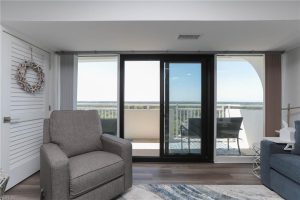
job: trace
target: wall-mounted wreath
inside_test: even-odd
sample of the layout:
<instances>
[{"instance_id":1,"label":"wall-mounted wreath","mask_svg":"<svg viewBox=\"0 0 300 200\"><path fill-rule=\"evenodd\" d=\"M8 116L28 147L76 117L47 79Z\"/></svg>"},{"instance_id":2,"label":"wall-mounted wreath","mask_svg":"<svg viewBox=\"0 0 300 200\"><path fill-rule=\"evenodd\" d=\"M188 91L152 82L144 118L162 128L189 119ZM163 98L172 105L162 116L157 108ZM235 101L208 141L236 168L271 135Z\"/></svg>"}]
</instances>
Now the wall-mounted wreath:
<instances>
[{"instance_id":1,"label":"wall-mounted wreath","mask_svg":"<svg viewBox=\"0 0 300 200\"><path fill-rule=\"evenodd\" d=\"M44 84L45 80L45 75L42 68L36 63L32 61L23 61L25 62L21 63L17 69L16 76L17 84L25 91L32 94L37 92L40 91ZM37 82L33 85L30 84L26 78L27 70L30 69L32 70L36 73L37 77Z\"/></svg>"}]
</instances>

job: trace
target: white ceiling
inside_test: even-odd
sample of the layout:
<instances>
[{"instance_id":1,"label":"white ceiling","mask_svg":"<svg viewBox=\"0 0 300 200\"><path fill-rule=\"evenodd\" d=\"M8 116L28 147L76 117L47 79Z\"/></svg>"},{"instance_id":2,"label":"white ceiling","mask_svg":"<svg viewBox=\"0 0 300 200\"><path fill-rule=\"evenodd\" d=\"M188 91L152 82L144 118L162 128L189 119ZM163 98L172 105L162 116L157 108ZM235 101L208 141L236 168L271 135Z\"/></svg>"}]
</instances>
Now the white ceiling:
<instances>
[{"instance_id":1,"label":"white ceiling","mask_svg":"<svg viewBox=\"0 0 300 200\"><path fill-rule=\"evenodd\" d=\"M42 1L9 1L1 2L1 17L4 22L15 21L23 22L26 21L38 22L47 21L58 21L62 22L66 21L257 21L280 20L300 20L300 1L245 1L241 0L237 1L164 1L99 1L54 1L44 0Z\"/></svg>"},{"instance_id":2,"label":"white ceiling","mask_svg":"<svg viewBox=\"0 0 300 200\"><path fill-rule=\"evenodd\" d=\"M152 1L140 0L129 1L125 0L111 1L97 0L93 1L55 0L26 1L0 1L2 24L7 28L14 31L22 36L26 36L32 41L36 41L51 50L62 51L181 51L254 51L287 50L300 46L300 0L288 1L281 0L273 1L254 1L240 0L236 1L226 0L215 1L195 0L156 0ZM199 40L186 41L177 39L178 34L201 34Z\"/></svg>"},{"instance_id":3,"label":"white ceiling","mask_svg":"<svg viewBox=\"0 0 300 200\"><path fill-rule=\"evenodd\" d=\"M253 51L288 50L300 46L300 20L293 21L241 21L195 22L182 21L180 22L161 21L151 22L88 22L8 22L7 24L10 28L27 36L39 42L50 49L60 51L127 51ZM202 36L197 40L177 40L178 34L199 34Z\"/></svg>"}]
</instances>

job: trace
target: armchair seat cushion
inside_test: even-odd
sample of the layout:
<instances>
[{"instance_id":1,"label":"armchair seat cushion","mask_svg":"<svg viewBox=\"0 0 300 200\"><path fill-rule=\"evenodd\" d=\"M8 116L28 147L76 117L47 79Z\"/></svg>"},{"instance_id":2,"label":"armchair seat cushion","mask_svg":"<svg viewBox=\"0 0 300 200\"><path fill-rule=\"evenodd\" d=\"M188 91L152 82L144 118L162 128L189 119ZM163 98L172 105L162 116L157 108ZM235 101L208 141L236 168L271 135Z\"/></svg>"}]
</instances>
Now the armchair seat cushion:
<instances>
[{"instance_id":1,"label":"armchair seat cushion","mask_svg":"<svg viewBox=\"0 0 300 200\"><path fill-rule=\"evenodd\" d=\"M291 179L299 184L300 184L300 157L299 155L289 154L273 154L270 159L270 164L271 168L272 168L281 174Z\"/></svg>"},{"instance_id":2,"label":"armchair seat cushion","mask_svg":"<svg viewBox=\"0 0 300 200\"><path fill-rule=\"evenodd\" d=\"M70 170L70 197L75 198L92 190L123 175L124 175L124 167L125 169L124 161L118 155L107 152L101 151L96 151L76 156L70 158L69 164Z\"/></svg>"}]
</instances>

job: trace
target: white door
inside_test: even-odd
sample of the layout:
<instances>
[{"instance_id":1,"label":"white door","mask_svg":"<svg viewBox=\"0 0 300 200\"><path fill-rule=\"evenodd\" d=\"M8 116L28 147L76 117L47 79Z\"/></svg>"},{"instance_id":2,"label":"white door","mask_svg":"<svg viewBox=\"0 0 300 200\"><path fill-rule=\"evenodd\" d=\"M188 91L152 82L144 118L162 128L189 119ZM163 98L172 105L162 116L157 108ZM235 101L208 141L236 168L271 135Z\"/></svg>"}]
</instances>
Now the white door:
<instances>
[{"instance_id":1,"label":"white door","mask_svg":"<svg viewBox=\"0 0 300 200\"><path fill-rule=\"evenodd\" d=\"M49 54L44 51L34 47L27 43L13 37L7 34L3 34L2 49L2 61L1 65L2 69L1 78L2 91L1 96L2 103L1 108L2 112L1 125L1 161L4 172L8 173L10 177L7 190L18 183L39 170L40 166L39 155L40 147L42 143L43 119L48 116L48 96ZM43 69L46 81L43 88L39 92L32 94L23 91L17 83L15 77L17 67L26 60L31 60L31 56L34 62L38 63ZM26 78L30 81L36 81L36 76L35 72L28 70Z\"/></svg>"}]
</instances>

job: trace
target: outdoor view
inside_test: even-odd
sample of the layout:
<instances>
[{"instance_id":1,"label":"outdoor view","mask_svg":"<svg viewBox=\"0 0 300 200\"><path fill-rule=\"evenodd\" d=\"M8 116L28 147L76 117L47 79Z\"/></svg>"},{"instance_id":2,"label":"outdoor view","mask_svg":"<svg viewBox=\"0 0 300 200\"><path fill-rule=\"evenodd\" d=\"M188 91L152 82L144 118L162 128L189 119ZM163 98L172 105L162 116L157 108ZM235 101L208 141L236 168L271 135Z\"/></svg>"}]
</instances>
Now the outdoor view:
<instances>
[{"instance_id":1,"label":"outdoor view","mask_svg":"<svg viewBox=\"0 0 300 200\"><path fill-rule=\"evenodd\" d=\"M118 83L118 57L79 57L78 62L78 72L77 95L77 110L98 110L101 119L102 125L103 130L108 134L117 135L117 119L118 113L117 109Z\"/></svg>"},{"instance_id":2,"label":"outdoor view","mask_svg":"<svg viewBox=\"0 0 300 200\"><path fill-rule=\"evenodd\" d=\"M254 152L252 148L253 144L259 142L263 136L263 128L264 124L263 111L264 99L263 95L264 81L264 56L230 56L226 55L217 57L217 111L216 150L216 154L220 156L245 156L254 155Z\"/></svg>"},{"instance_id":3,"label":"outdoor view","mask_svg":"<svg viewBox=\"0 0 300 200\"><path fill-rule=\"evenodd\" d=\"M216 152L218 156L244 156L253 155L252 145L260 140L263 135L263 102L264 64L262 56L217 56L217 109ZM124 137L133 142L133 156L159 156L159 124L160 116L159 97L160 93L159 78L159 61L125 61L125 86ZM169 123L165 135L165 148L168 154L177 153L201 153L201 136L199 120L201 116L201 64L183 64L169 63ZM101 118L104 132L115 135L117 134L118 61L117 57L104 57L90 58L80 57L78 67L78 96L77 109L97 109Z\"/></svg>"},{"instance_id":4,"label":"outdoor view","mask_svg":"<svg viewBox=\"0 0 300 200\"><path fill-rule=\"evenodd\" d=\"M202 98L201 89L201 79L202 69L201 63L166 63L166 86L165 90L169 100L164 104L168 104L169 111L168 112L168 125L165 131L165 154L201 154L201 96Z\"/></svg>"},{"instance_id":5,"label":"outdoor view","mask_svg":"<svg viewBox=\"0 0 300 200\"><path fill-rule=\"evenodd\" d=\"M134 156L159 156L160 145L160 107L159 103L160 97L160 61L125 61L124 71L125 75L124 100L124 138L128 139L132 141L133 153Z\"/></svg>"}]
</instances>

